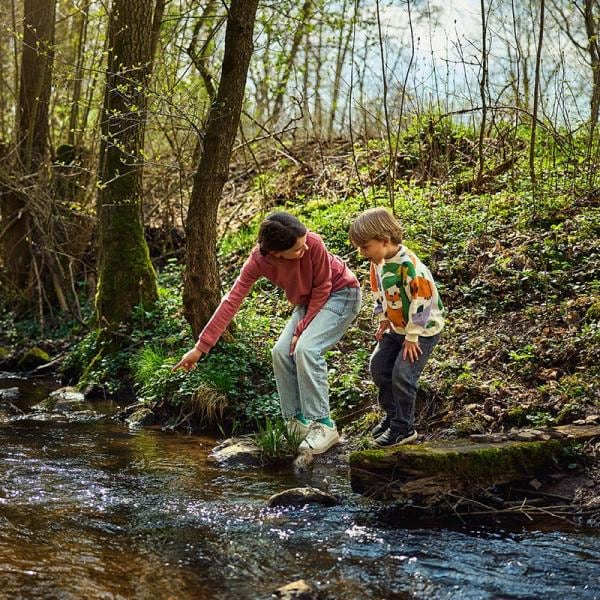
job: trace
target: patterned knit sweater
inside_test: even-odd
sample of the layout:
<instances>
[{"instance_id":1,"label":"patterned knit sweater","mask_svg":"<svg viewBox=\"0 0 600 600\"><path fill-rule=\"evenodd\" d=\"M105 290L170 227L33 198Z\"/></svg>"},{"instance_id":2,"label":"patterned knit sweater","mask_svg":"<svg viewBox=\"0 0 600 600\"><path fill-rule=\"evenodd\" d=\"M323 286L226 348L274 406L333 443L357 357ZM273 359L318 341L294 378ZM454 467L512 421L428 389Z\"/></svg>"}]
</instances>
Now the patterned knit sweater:
<instances>
[{"instance_id":1,"label":"patterned knit sweater","mask_svg":"<svg viewBox=\"0 0 600 600\"><path fill-rule=\"evenodd\" d=\"M440 332L444 325L444 308L438 293L437 287L429 270L411 250L401 245L397 254L379 264L371 263L370 274L371 289L376 302L374 313L381 320L389 320L394 331L405 336L408 341L417 342L419 336L430 337Z\"/></svg>"}]
</instances>

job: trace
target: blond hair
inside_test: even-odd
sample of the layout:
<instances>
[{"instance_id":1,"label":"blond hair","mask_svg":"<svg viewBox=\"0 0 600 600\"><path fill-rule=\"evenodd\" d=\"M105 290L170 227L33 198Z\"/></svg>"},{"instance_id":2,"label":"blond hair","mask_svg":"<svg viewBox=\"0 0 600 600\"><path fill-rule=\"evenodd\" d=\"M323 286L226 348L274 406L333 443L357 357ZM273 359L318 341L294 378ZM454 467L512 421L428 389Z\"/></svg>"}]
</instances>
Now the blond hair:
<instances>
[{"instance_id":1,"label":"blond hair","mask_svg":"<svg viewBox=\"0 0 600 600\"><path fill-rule=\"evenodd\" d=\"M353 245L358 246L364 245L370 240L378 240L382 241L387 239L396 244L402 244L402 229L399 222L396 219L387 209L380 207L365 210L356 218L351 225L349 231L349 236Z\"/></svg>"}]
</instances>

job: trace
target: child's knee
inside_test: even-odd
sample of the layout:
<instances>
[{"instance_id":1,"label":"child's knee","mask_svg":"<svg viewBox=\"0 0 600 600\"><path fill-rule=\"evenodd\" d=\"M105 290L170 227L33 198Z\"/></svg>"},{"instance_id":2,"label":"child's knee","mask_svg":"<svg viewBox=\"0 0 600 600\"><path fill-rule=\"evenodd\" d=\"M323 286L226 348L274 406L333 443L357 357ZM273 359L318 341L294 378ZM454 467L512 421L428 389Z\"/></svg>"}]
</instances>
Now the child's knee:
<instances>
[{"instance_id":1,"label":"child's knee","mask_svg":"<svg viewBox=\"0 0 600 600\"><path fill-rule=\"evenodd\" d=\"M273 362L282 360L289 357L290 350L289 347L285 348L286 344L282 343L279 341L272 347L271 352Z\"/></svg>"}]
</instances>

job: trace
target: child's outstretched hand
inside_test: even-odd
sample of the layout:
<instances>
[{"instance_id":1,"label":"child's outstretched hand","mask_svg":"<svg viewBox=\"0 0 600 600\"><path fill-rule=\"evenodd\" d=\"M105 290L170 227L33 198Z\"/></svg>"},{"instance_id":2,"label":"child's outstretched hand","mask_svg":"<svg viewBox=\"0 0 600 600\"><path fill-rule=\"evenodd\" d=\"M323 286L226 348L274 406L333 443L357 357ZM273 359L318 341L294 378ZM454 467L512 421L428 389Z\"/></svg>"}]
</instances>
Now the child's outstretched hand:
<instances>
[{"instance_id":1,"label":"child's outstretched hand","mask_svg":"<svg viewBox=\"0 0 600 600\"><path fill-rule=\"evenodd\" d=\"M405 340L403 344L402 353L402 360L408 360L412 363L418 360L419 356L423 353L419 346L418 342L412 342Z\"/></svg>"},{"instance_id":2,"label":"child's outstretched hand","mask_svg":"<svg viewBox=\"0 0 600 600\"><path fill-rule=\"evenodd\" d=\"M172 368L172 372L182 368L185 372L188 372L196 367L196 364L204 354L200 349L194 348L192 350L188 351L176 365Z\"/></svg>"},{"instance_id":3,"label":"child's outstretched hand","mask_svg":"<svg viewBox=\"0 0 600 600\"><path fill-rule=\"evenodd\" d=\"M390 321L388 320L383 320L379 322L379 325L375 335L376 340L379 341L381 340L385 332L389 330L390 328Z\"/></svg>"}]
</instances>

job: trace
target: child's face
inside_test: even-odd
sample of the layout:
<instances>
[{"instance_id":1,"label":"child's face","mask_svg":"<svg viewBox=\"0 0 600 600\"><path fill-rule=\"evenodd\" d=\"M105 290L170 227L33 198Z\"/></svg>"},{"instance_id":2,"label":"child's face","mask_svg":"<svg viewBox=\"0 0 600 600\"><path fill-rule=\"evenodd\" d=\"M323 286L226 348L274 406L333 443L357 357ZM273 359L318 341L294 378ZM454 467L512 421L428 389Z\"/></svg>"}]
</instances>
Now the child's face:
<instances>
[{"instance_id":1,"label":"child's face","mask_svg":"<svg viewBox=\"0 0 600 600\"><path fill-rule=\"evenodd\" d=\"M307 235L304 235L296 240L295 245L291 248L284 251L272 252L272 255L278 258L282 258L292 260L298 259L302 258L308 249L306 242L307 238Z\"/></svg>"},{"instance_id":2,"label":"child's face","mask_svg":"<svg viewBox=\"0 0 600 600\"><path fill-rule=\"evenodd\" d=\"M377 264L381 263L384 259L388 259L395 255L398 251L399 245L393 243L387 238L382 240L374 239L369 240L362 245L358 245L358 250L363 257L368 259L372 262Z\"/></svg>"}]
</instances>

